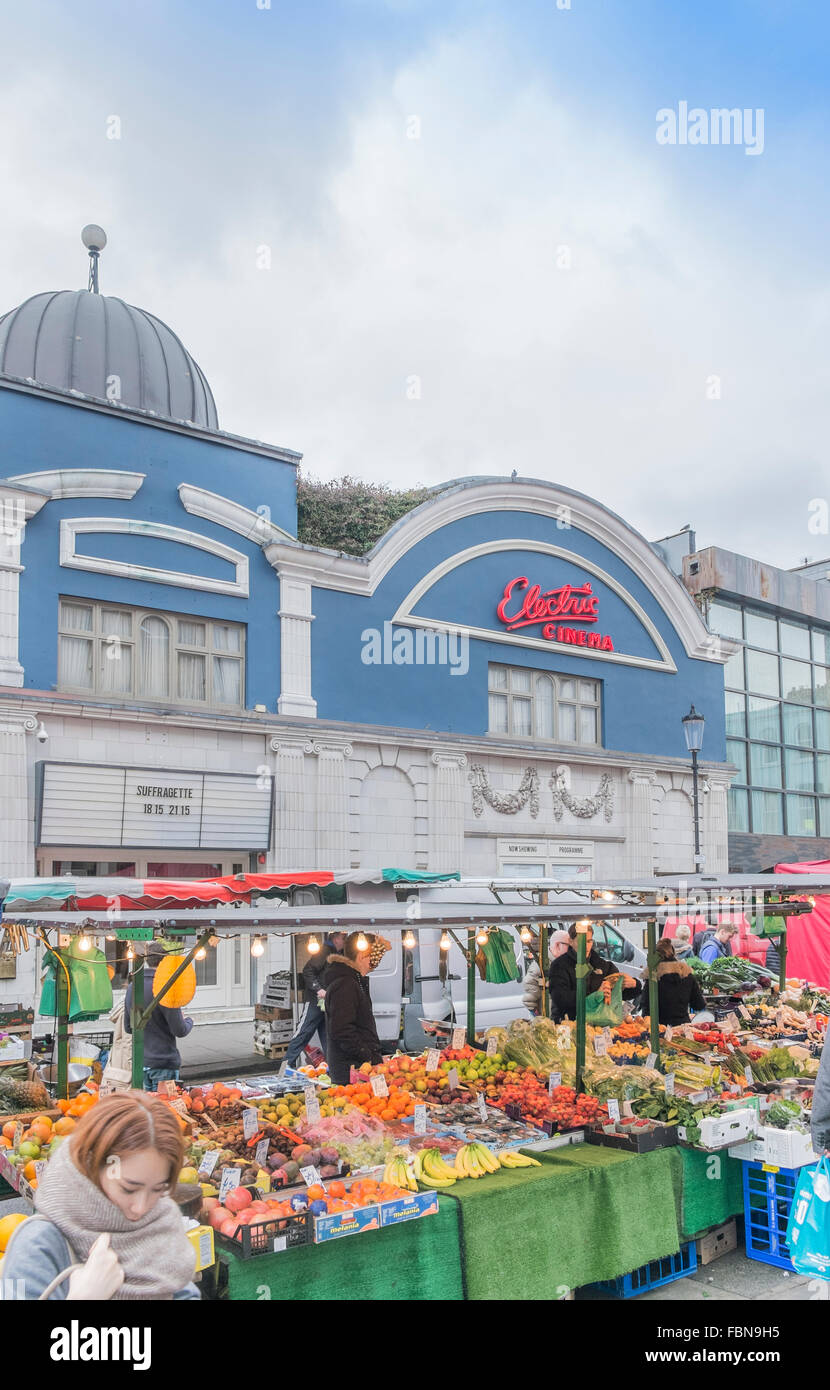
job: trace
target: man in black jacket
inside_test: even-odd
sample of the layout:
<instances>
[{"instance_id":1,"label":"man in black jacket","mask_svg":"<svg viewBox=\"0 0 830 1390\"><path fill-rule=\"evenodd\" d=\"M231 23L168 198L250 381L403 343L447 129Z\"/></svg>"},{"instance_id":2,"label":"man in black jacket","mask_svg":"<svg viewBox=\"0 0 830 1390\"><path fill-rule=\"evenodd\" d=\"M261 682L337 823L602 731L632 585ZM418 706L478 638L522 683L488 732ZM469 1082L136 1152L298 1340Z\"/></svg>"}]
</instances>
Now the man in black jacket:
<instances>
[{"instance_id":1,"label":"man in black jacket","mask_svg":"<svg viewBox=\"0 0 830 1390\"><path fill-rule=\"evenodd\" d=\"M163 1002L156 1006L147 1021L144 1031L144 1090L156 1092L159 1081L179 1079L181 1059L175 1040L188 1035L194 1026L192 1018L184 1016L180 1007L167 1007ZM153 942L147 954L144 973L144 1006L148 1006L154 995L153 982L155 969L165 956L164 948ZM133 983L129 983L126 994L124 1012L124 1028L126 1033L132 1034Z\"/></svg>"},{"instance_id":2,"label":"man in black jacket","mask_svg":"<svg viewBox=\"0 0 830 1390\"><path fill-rule=\"evenodd\" d=\"M572 945L565 952L554 960L551 966L549 980L553 1019L557 1022L566 1017L572 1020L576 1019L576 975L577 957L576 948L577 929L575 924L568 929ZM589 925L586 934L586 960L591 970L586 979L586 994L590 995L600 989L610 998L613 979L619 972L615 965L599 956L593 949L593 931ZM623 975L623 998L632 999L639 993L640 987L635 980Z\"/></svg>"},{"instance_id":3,"label":"man in black jacket","mask_svg":"<svg viewBox=\"0 0 830 1390\"><path fill-rule=\"evenodd\" d=\"M326 1053L326 1031L325 1014L321 1006L325 997L323 978L330 957L342 950L345 939L345 932L335 932L325 938L322 949L314 955L310 955L302 974L303 978L306 1009L297 1032L289 1042L286 1055L286 1066L296 1067L301 1053L314 1034L318 1034L322 1051Z\"/></svg>"},{"instance_id":4,"label":"man in black jacket","mask_svg":"<svg viewBox=\"0 0 830 1390\"><path fill-rule=\"evenodd\" d=\"M361 932L353 932L346 939L342 955L330 955L324 979L328 1036L327 1058L330 1077L335 1084L345 1085L349 1084L351 1068L369 1062L374 1065L382 1062L382 1052L373 1015L368 976L371 966L371 942L361 951L357 945Z\"/></svg>"}]
</instances>

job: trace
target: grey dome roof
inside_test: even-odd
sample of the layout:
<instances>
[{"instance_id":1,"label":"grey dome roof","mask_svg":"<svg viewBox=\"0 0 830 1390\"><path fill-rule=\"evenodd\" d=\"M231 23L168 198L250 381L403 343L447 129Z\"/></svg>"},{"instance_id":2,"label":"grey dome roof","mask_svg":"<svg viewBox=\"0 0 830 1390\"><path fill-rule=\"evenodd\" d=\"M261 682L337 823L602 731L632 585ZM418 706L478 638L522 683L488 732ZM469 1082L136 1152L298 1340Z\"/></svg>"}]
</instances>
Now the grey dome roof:
<instances>
[{"instance_id":1,"label":"grey dome roof","mask_svg":"<svg viewBox=\"0 0 830 1390\"><path fill-rule=\"evenodd\" d=\"M219 428L215 402L204 374L171 329L152 315L117 298L78 289L36 294L0 318L0 374L33 380L44 386L72 390L106 402L108 377L120 377L120 404L211 429Z\"/></svg>"}]
</instances>

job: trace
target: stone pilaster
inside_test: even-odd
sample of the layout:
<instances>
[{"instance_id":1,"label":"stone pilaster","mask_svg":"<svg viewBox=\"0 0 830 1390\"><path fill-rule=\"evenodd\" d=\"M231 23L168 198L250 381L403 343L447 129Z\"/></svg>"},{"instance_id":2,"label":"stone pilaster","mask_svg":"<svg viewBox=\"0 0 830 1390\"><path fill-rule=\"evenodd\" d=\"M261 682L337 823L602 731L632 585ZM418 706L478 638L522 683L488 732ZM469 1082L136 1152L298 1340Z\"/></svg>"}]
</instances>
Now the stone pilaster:
<instances>
[{"instance_id":1,"label":"stone pilaster","mask_svg":"<svg viewBox=\"0 0 830 1390\"><path fill-rule=\"evenodd\" d=\"M311 741L303 737L292 738L279 735L270 740L271 751L276 754L274 771L275 787L275 825L274 848L270 855L269 872L315 869L315 767L310 757L314 749Z\"/></svg>"},{"instance_id":2,"label":"stone pilaster","mask_svg":"<svg viewBox=\"0 0 830 1390\"><path fill-rule=\"evenodd\" d=\"M317 712L316 701L312 698L311 647L311 624L314 619L311 609L311 584L304 578L293 577L280 572L280 611L281 688L277 706L279 715L308 717L315 718Z\"/></svg>"},{"instance_id":3,"label":"stone pilaster","mask_svg":"<svg viewBox=\"0 0 830 1390\"><path fill-rule=\"evenodd\" d=\"M429 803L429 872L459 871L463 865L466 774L468 762L466 755L437 750L432 752L430 760Z\"/></svg>"},{"instance_id":4,"label":"stone pilaster","mask_svg":"<svg viewBox=\"0 0 830 1390\"><path fill-rule=\"evenodd\" d=\"M654 833L653 796L654 774L640 769L631 769L628 774L628 810L626 820L626 854L627 872L631 877L650 876L654 873L655 846Z\"/></svg>"},{"instance_id":5,"label":"stone pilaster","mask_svg":"<svg viewBox=\"0 0 830 1390\"><path fill-rule=\"evenodd\" d=\"M21 546L24 539L26 521L44 506L47 499L44 495L29 492L24 489L0 485L0 685L22 687L24 683L24 672L19 660L19 577L24 567L21 563Z\"/></svg>"},{"instance_id":6,"label":"stone pilaster","mask_svg":"<svg viewBox=\"0 0 830 1390\"><path fill-rule=\"evenodd\" d=\"M346 762L352 755L352 745L335 741L314 741L312 751L317 759L316 794L316 867L340 870L349 867L349 792Z\"/></svg>"},{"instance_id":7,"label":"stone pilaster","mask_svg":"<svg viewBox=\"0 0 830 1390\"><path fill-rule=\"evenodd\" d=\"M701 794L704 809L703 820L703 851L705 856L704 871L708 873L726 873L728 869L728 783L710 778L704 780L708 781L709 792Z\"/></svg>"}]
</instances>

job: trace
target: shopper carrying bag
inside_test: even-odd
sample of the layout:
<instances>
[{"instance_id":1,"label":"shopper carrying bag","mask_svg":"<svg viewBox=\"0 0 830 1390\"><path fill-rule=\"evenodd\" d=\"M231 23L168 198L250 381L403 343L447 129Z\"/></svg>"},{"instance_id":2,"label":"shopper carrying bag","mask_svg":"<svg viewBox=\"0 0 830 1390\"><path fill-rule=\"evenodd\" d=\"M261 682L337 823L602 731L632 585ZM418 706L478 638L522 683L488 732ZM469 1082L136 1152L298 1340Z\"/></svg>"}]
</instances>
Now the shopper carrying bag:
<instances>
[{"instance_id":1,"label":"shopper carrying bag","mask_svg":"<svg viewBox=\"0 0 830 1390\"><path fill-rule=\"evenodd\" d=\"M795 1193L786 1238L794 1268L799 1274L830 1280L830 1160L825 1153L816 1165L802 1170Z\"/></svg>"}]
</instances>

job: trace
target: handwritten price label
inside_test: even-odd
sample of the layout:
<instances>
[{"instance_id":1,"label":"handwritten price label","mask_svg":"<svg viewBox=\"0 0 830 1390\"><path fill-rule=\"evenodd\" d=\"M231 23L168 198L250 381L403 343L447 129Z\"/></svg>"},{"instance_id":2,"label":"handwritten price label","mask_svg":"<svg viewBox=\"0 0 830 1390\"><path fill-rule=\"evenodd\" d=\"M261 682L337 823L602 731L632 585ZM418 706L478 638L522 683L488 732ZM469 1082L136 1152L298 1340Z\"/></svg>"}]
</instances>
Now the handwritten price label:
<instances>
[{"instance_id":1,"label":"handwritten price label","mask_svg":"<svg viewBox=\"0 0 830 1390\"><path fill-rule=\"evenodd\" d=\"M596 1056L604 1056L607 1052L607 1042L604 1036L596 1036L593 1043Z\"/></svg>"},{"instance_id":2,"label":"handwritten price label","mask_svg":"<svg viewBox=\"0 0 830 1390\"><path fill-rule=\"evenodd\" d=\"M548 1092L550 1096L556 1088L562 1084L562 1074L559 1072L552 1072L549 1074L548 1087Z\"/></svg>"},{"instance_id":3,"label":"handwritten price label","mask_svg":"<svg viewBox=\"0 0 830 1390\"><path fill-rule=\"evenodd\" d=\"M177 1083L173 1080L164 1080L157 1083L157 1091L161 1094L171 1097L176 1096L177 1092Z\"/></svg>"},{"instance_id":4,"label":"handwritten price label","mask_svg":"<svg viewBox=\"0 0 830 1390\"><path fill-rule=\"evenodd\" d=\"M571 1045L571 1032L570 1028L564 1025L560 1025L557 1029L557 1047L564 1049L569 1049Z\"/></svg>"},{"instance_id":5,"label":"handwritten price label","mask_svg":"<svg viewBox=\"0 0 830 1390\"><path fill-rule=\"evenodd\" d=\"M496 1055L498 1050L498 1039L494 1036L487 1039L486 1054L488 1057L492 1057Z\"/></svg>"},{"instance_id":6,"label":"handwritten price label","mask_svg":"<svg viewBox=\"0 0 830 1390\"><path fill-rule=\"evenodd\" d=\"M464 1048L466 1044L466 1029L463 1027L455 1027L452 1031L452 1040L451 1045L454 1050L459 1050Z\"/></svg>"},{"instance_id":7,"label":"handwritten price label","mask_svg":"<svg viewBox=\"0 0 830 1390\"><path fill-rule=\"evenodd\" d=\"M607 1104L609 1119L618 1123L621 1117L620 1112L620 1104L618 1100L614 1098L609 1098Z\"/></svg>"},{"instance_id":8,"label":"handwritten price label","mask_svg":"<svg viewBox=\"0 0 830 1390\"><path fill-rule=\"evenodd\" d=\"M745 1068L745 1078L748 1084L752 1085L754 1080L752 1071L751 1066L747 1065Z\"/></svg>"},{"instance_id":9,"label":"handwritten price label","mask_svg":"<svg viewBox=\"0 0 830 1390\"><path fill-rule=\"evenodd\" d=\"M304 1094L307 1122L312 1125L319 1123L321 1118L321 1113L319 1100L316 1088L312 1085L304 1087Z\"/></svg>"},{"instance_id":10,"label":"handwritten price label","mask_svg":"<svg viewBox=\"0 0 830 1390\"><path fill-rule=\"evenodd\" d=\"M258 1167L262 1167L266 1162L270 1145L270 1139L265 1138L258 1143L255 1150L255 1161Z\"/></svg>"},{"instance_id":11,"label":"handwritten price label","mask_svg":"<svg viewBox=\"0 0 830 1390\"><path fill-rule=\"evenodd\" d=\"M258 1131L260 1127L259 1113L255 1107L246 1107L243 1111L243 1134L246 1141L252 1138Z\"/></svg>"},{"instance_id":12,"label":"handwritten price label","mask_svg":"<svg viewBox=\"0 0 830 1390\"><path fill-rule=\"evenodd\" d=\"M429 1049L427 1053L426 1062L426 1072L431 1072L438 1071L440 1064L440 1051L437 1049Z\"/></svg>"},{"instance_id":13,"label":"handwritten price label","mask_svg":"<svg viewBox=\"0 0 830 1390\"><path fill-rule=\"evenodd\" d=\"M316 1166L309 1166L301 1168L300 1172L306 1187L317 1184L321 1184L321 1176Z\"/></svg>"},{"instance_id":14,"label":"handwritten price label","mask_svg":"<svg viewBox=\"0 0 830 1390\"><path fill-rule=\"evenodd\" d=\"M487 1110L485 1098L483 1095L478 1095L477 1100L478 1111L482 1122L486 1122L487 1118Z\"/></svg>"},{"instance_id":15,"label":"handwritten price label","mask_svg":"<svg viewBox=\"0 0 830 1390\"><path fill-rule=\"evenodd\" d=\"M421 1104L414 1107L414 1133L421 1135L427 1133L427 1109L426 1105Z\"/></svg>"},{"instance_id":16,"label":"handwritten price label","mask_svg":"<svg viewBox=\"0 0 830 1390\"><path fill-rule=\"evenodd\" d=\"M451 1091L459 1089L459 1082L458 1073L456 1068L452 1068L448 1074L448 1080L449 1088Z\"/></svg>"},{"instance_id":17,"label":"handwritten price label","mask_svg":"<svg viewBox=\"0 0 830 1390\"><path fill-rule=\"evenodd\" d=\"M654 1052L650 1052L646 1060L646 1067L652 1069L656 1066L657 1056Z\"/></svg>"},{"instance_id":18,"label":"handwritten price label","mask_svg":"<svg viewBox=\"0 0 830 1390\"><path fill-rule=\"evenodd\" d=\"M738 1010L741 1015L744 1019L749 1019L750 1015L749 1011L746 1006L741 1004Z\"/></svg>"},{"instance_id":19,"label":"handwritten price label","mask_svg":"<svg viewBox=\"0 0 830 1390\"><path fill-rule=\"evenodd\" d=\"M377 1097L387 1097L389 1093L388 1087L385 1076L381 1075L376 1075L371 1078L370 1084L373 1094Z\"/></svg>"},{"instance_id":20,"label":"handwritten price label","mask_svg":"<svg viewBox=\"0 0 830 1390\"><path fill-rule=\"evenodd\" d=\"M242 1174L239 1168L226 1168L223 1169L219 1192L219 1201L221 1205L228 1193L232 1190L239 1186Z\"/></svg>"},{"instance_id":21,"label":"handwritten price label","mask_svg":"<svg viewBox=\"0 0 830 1390\"><path fill-rule=\"evenodd\" d=\"M221 1150L217 1149L206 1151L201 1160L198 1168L198 1172L200 1176L208 1177L212 1175L219 1159Z\"/></svg>"},{"instance_id":22,"label":"handwritten price label","mask_svg":"<svg viewBox=\"0 0 830 1390\"><path fill-rule=\"evenodd\" d=\"M670 1042L673 1037L673 1028L667 1025L665 1033L665 1041Z\"/></svg>"},{"instance_id":23,"label":"handwritten price label","mask_svg":"<svg viewBox=\"0 0 830 1390\"><path fill-rule=\"evenodd\" d=\"M675 1077L674 1073L670 1072L666 1074L664 1081L664 1087L667 1095L674 1095L675 1091Z\"/></svg>"}]
</instances>

